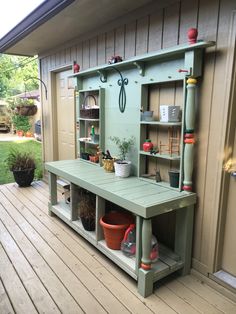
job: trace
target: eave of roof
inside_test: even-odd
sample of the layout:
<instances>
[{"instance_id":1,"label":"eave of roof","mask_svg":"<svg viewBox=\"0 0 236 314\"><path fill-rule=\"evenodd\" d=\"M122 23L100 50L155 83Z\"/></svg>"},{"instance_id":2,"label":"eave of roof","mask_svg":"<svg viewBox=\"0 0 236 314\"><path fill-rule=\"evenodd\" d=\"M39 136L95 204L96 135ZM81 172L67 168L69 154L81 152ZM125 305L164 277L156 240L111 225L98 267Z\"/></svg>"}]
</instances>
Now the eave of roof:
<instances>
[{"instance_id":1,"label":"eave of roof","mask_svg":"<svg viewBox=\"0 0 236 314\"><path fill-rule=\"evenodd\" d=\"M0 52L3 53L9 48L24 38L29 34L61 11L76 0L49 0L51 1L46 0L33 11L28 15L18 24L2 38L0 40ZM31 55L33 54L28 54Z\"/></svg>"},{"instance_id":2,"label":"eave of roof","mask_svg":"<svg viewBox=\"0 0 236 314\"><path fill-rule=\"evenodd\" d=\"M45 1L12 30L0 40L0 52L10 54L30 56L37 55L41 56L46 54L50 51L79 39L83 38L92 32L96 32L106 26L115 23L119 23L120 19L128 16L132 18L133 12L139 12L142 16L144 5L146 10L148 3L152 7L163 5L164 1L144 0L121 0L117 1L105 0L100 1L96 0L48 0ZM176 0L164 0L169 3Z\"/></svg>"}]
</instances>

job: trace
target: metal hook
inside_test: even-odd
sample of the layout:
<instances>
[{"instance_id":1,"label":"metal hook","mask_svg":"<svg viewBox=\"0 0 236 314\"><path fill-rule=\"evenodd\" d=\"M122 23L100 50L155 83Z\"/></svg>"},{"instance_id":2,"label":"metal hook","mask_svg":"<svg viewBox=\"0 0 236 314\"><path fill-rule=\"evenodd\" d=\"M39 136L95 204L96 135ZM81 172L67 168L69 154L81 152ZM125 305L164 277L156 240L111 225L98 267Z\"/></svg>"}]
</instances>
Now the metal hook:
<instances>
[{"instance_id":1,"label":"metal hook","mask_svg":"<svg viewBox=\"0 0 236 314\"><path fill-rule=\"evenodd\" d=\"M31 79L36 79L40 81L43 85L45 89L45 98L47 101L47 89L46 85L40 78L36 77L30 77L26 80L24 81L27 81Z\"/></svg>"},{"instance_id":2,"label":"metal hook","mask_svg":"<svg viewBox=\"0 0 236 314\"><path fill-rule=\"evenodd\" d=\"M124 113L126 105L126 96L125 85L128 85L128 78L123 78L122 74L117 68L113 66L110 66L106 68L111 68L118 72L119 76L120 74L120 79L118 79L117 83L120 87L119 98L119 109L121 113ZM100 72L100 81L104 83L107 80L104 80L104 73L102 76Z\"/></svg>"}]
</instances>

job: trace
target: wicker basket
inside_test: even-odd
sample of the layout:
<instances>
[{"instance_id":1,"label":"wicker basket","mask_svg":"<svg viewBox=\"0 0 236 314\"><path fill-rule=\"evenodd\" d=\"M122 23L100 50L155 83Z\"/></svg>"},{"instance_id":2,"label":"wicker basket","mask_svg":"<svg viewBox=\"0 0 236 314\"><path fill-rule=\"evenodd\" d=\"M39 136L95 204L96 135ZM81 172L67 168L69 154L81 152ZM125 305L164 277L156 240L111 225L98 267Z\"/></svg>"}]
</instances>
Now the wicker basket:
<instances>
[{"instance_id":1,"label":"wicker basket","mask_svg":"<svg viewBox=\"0 0 236 314\"><path fill-rule=\"evenodd\" d=\"M130 176L131 168L131 161L126 161L122 162L118 161L114 163L115 173L116 176L125 178Z\"/></svg>"},{"instance_id":2,"label":"wicker basket","mask_svg":"<svg viewBox=\"0 0 236 314\"><path fill-rule=\"evenodd\" d=\"M36 114L37 112L37 106L35 105L23 105L25 106L20 106L16 107L16 110L19 115L26 116L31 116Z\"/></svg>"},{"instance_id":3,"label":"wicker basket","mask_svg":"<svg viewBox=\"0 0 236 314\"><path fill-rule=\"evenodd\" d=\"M82 105L82 109L80 109L80 117L83 118L94 119L98 119L99 117L99 108L97 108L97 102L95 97L96 96L88 94L84 99L84 101ZM89 99L93 99L94 103L93 106L92 106L88 104L87 103Z\"/></svg>"},{"instance_id":4,"label":"wicker basket","mask_svg":"<svg viewBox=\"0 0 236 314\"><path fill-rule=\"evenodd\" d=\"M103 167L106 172L114 172L114 163L115 159L103 159Z\"/></svg>"}]
</instances>

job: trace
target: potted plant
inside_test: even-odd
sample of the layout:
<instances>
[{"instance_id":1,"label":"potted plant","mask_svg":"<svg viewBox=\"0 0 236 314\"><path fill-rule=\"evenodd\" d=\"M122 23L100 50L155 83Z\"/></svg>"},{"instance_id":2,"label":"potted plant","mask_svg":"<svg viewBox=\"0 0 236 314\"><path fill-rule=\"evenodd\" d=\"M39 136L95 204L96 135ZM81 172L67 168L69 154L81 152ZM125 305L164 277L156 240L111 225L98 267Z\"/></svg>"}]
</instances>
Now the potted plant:
<instances>
[{"instance_id":1,"label":"potted plant","mask_svg":"<svg viewBox=\"0 0 236 314\"><path fill-rule=\"evenodd\" d=\"M88 149L89 157L89 161L94 163L98 163L99 161L99 148L97 145L96 150L94 149L96 148L92 148Z\"/></svg>"},{"instance_id":2,"label":"potted plant","mask_svg":"<svg viewBox=\"0 0 236 314\"><path fill-rule=\"evenodd\" d=\"M115 169L115 175L121 177L127 177L130 175L131 167L131 161L126 160L127 156L135 142L135 138L133 136L127 139L126 138L120 139L119 137L115 136L114 137L110 137L111 142L112 141L116 144L119 151L119 156L118 154L119 159L115 161L114 165Z\"/></svg>"},{"instance_id":3,"label":"potted plant","mask_svg":"<svg viewBox=\"0 0 236 314\"><path fill-rule=\"evenodd\" d=\"M89 154L90 156L89 152L85 151L84 147L81 147L80 154L80 158L81 158L85 160L89 160Z\"/></svg>"},{"instance_id":4,"label":"potted plant","mask_svg":"<svg viewBox=\"0 0 236 314\"><path fill-rule=\"evenodd\" d=\"M12 116L12 122L15 128L17 133L19 133L20 130L22 134L18 134L19 136L23 136L23 134L27 132L31 129L31 125L27 116L23 116L18 114L16 114Z\"/></svg>"},{"instance_id":5,"label":"potted plant","mask_svg":"<svg viewBox=\"0 0 236 314\"><path fill-rule=\"evenodd\" d=\"M12 149L9 153L6 160L6 163L10 171L12 171L16 182L20 187L23 187L30 186L34 178L34 173L36 166L36 164L34 158L30 152L22 152L16 149Z\"/></svg>"},{"instance_id":6,"label":"potted plant","mask_svg":"<svg viewBox=\"0 0 236 314\"><path fill-rule=\"evenodd\" d=\"M79 210L81 221L83 226L85 230L90 231L94 231L95 229L95 220L96 202L96 198L95 194L91 193L90 192L83 189L81 189L80 193Z\"/></svg>"}]
</instances>

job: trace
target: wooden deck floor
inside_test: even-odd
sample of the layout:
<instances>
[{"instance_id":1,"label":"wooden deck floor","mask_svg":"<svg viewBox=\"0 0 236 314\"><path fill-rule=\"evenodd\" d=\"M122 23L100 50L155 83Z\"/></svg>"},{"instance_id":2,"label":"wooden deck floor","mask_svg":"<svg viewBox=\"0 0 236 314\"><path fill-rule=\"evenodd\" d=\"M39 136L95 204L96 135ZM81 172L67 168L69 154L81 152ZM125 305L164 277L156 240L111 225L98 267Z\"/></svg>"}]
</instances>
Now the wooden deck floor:
<instances>
[{"instance_id":1,"label":"wooden deck floor","mask_svg":"<svg viewBox=\"0 0 236 314\"><path fill-rule=\"evenodd\" d=\"M18 188L16 184L0 185L0 314L13 313L31 314L36 313L63 313L67 314L78 313L161 313L165 314L184 313L188 314L195 313L236 313L236 303L228 299L207 285L202 283L192 275L170 280L154 291L153 295L145 299L137 293L136 282L85 241L66 225L56 217L49 217L47 213L48 193L48 186L42 182L35 182L31 188Z\"/></svg>"}]
</instances>

